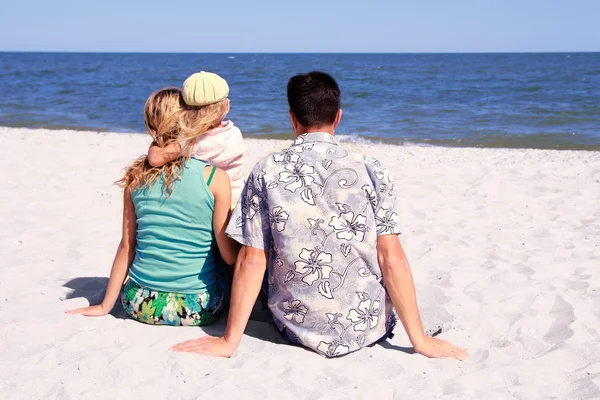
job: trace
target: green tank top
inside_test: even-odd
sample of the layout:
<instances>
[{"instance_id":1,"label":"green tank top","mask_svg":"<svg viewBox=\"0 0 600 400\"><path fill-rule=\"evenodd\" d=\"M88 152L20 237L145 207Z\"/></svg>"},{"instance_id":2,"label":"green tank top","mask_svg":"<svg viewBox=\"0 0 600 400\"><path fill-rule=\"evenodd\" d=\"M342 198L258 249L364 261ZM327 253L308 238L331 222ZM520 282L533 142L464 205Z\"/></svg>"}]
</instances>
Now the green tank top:
<instances>
[{"instance_id":1,"label":"green tank top","mask_svg":"<svg viewBox=\"0 0 600 400\"><path fill-rule=\"evenodd\" d=\"M162 179L157 180L153 186L132 192L132 199L135 209L137 223L136 248L136 255L129 272L130 278L140 285L152 290L182 293L199 293L216 282L215 257L217 250L213 227L214 198L204 177L204 170L208 164L191 158L185 165L180 179L174 182L172 193L168 198L164 191Z\"/></svg>"}]
</instances>

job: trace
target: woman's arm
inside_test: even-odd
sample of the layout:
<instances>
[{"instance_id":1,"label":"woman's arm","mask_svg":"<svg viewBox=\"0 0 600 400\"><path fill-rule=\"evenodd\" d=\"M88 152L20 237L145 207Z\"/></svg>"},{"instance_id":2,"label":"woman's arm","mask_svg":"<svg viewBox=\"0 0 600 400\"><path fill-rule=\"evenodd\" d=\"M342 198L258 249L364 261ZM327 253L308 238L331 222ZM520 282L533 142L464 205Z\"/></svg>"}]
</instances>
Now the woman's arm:
<instances>
[{"instance_id":1,"label":"woman's arm","mask_svg":"<svg viewBox=\"0 0 600 400\"><path fill-rule=\"evenodd\" d=\"M104 299L100 305L91 306L83 308L67 311L68 314L81 314L87 316L100 316L105 315L111 312L119 296L124 281L127 275L130 266L135 256L136 236L137 227L135 211L130 192L126 189L124 193L123 222L122 237L114 259Z\"/></svg>"},{"instance_id":2,"label":"woman's arm","mask_svg":"<svg viewBox=\"0 0 600 400\"><path fill-rule=\"evenodd\" d=\"M213 179L209 188L213 194L215 201L213 220L214 231L217 243L221 256L228 265L234 265L241 246L234 240L228 237L225 233L231 212L231 189L229 177L222 169L216 169ZM205 168L205 178L209 177L212 168Z\"/></svg>"}]
</instances>

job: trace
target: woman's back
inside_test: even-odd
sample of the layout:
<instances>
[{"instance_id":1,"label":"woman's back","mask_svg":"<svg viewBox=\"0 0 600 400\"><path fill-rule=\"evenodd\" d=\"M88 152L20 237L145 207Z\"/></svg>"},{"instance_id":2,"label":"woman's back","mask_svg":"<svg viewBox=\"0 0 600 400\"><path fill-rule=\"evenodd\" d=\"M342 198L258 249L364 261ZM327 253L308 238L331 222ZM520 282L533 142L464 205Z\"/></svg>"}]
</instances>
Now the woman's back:
<instances>
[{"instance_id":1,"label":"woman's back","mask_svg":"<svg viewBox=\"0 0 600 400\"><path fill-rule=\"evenodd\" d=\"M207 164L199 160L191 159L185 163L180 179L174 182L171 195L167 196L160 178L150 187L133 191L131 195L137 220L136 255L129 272L132 279L139 285L159 291L185 293L197 293L214 284L216 279L215 258L216 244L214 238L213 222L214 198L205 179L204 171Z\"/></svg>"},{"instance_id":2,"label":"woman's back","mask_svg":"<svg viewBox=\"0 0 600 400\"><path fill-rule=\"evenodd\" d=\"M188 154L168 161L165 165L152 167L147 156L142 156L130 165L119 182L123 189L123 221L122 236L113 263L104 298L101 304L69 311L69 313L96 316L109 314L120 296L125 311L133 318L144 323L162 325L205 325L213 322L223 308L228 292L227 272L224 263L231 265L236 261L239 245L224 233L229 220L231 202L231 186L227 172L217 168L210 168L204 161L190 160ZM216 112L229 106L227 102L188 111L183 104L181 90L174 88L164 88L152 94L144 105L144 121L148 132L157 146L166 148L180 139L182 114L191 111L196 114L192 128L198 131L222 121L223 112ZM149 186L142 189L145 182Z\"/></svg>"}]
</instances>

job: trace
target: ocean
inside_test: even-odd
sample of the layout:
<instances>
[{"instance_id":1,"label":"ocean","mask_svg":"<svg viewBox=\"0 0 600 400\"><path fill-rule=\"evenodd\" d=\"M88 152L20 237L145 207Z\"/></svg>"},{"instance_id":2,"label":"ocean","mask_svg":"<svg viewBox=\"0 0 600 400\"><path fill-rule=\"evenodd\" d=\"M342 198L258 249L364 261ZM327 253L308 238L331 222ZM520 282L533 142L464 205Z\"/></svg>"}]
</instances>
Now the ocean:
<instances>
[{"instance_id":1,"label":"ocean","mask_svg":"<svg viewBox=\"0 0 600 400\"><path fill-rule=\"evenodd\" d=\"M229 82L232 108L228 118L233 120L247 137L279 138L290 137L291 130L285 93L287 80L295 73L321 70L332 74L341 85L344 115L338 133L350 140L419 145L600 150L600 53L467 54L155 54L0 53L0 126L144 133L142 111L145 100L154 91L166 86L180 86L189 74L202 70L217 72Z\"/></svg>"}]
</instances>

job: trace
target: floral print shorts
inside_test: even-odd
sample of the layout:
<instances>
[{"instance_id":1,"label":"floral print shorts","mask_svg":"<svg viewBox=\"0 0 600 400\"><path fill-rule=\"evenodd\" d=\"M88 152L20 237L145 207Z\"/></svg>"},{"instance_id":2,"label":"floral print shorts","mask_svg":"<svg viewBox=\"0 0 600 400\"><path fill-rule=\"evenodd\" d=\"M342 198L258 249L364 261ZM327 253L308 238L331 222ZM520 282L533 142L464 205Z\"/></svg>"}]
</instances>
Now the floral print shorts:
<instances>
[{"instance_id":1,"label":"floral print shorts","mask_svg":"<svg viewBox=\"0 0 600 400\"><path fill-rule=\"evenodd\" d=\"M215 285L200 293L194 294L188 294L172 293L152 290L139 285L130 278L123 288L121 298L124 310L133 318L141 322L154 325L191 326L197 326L206 325L214 322L222 309L226 294L226 287L222 279L218 279Z\"/></svg>"}]
</instances>

